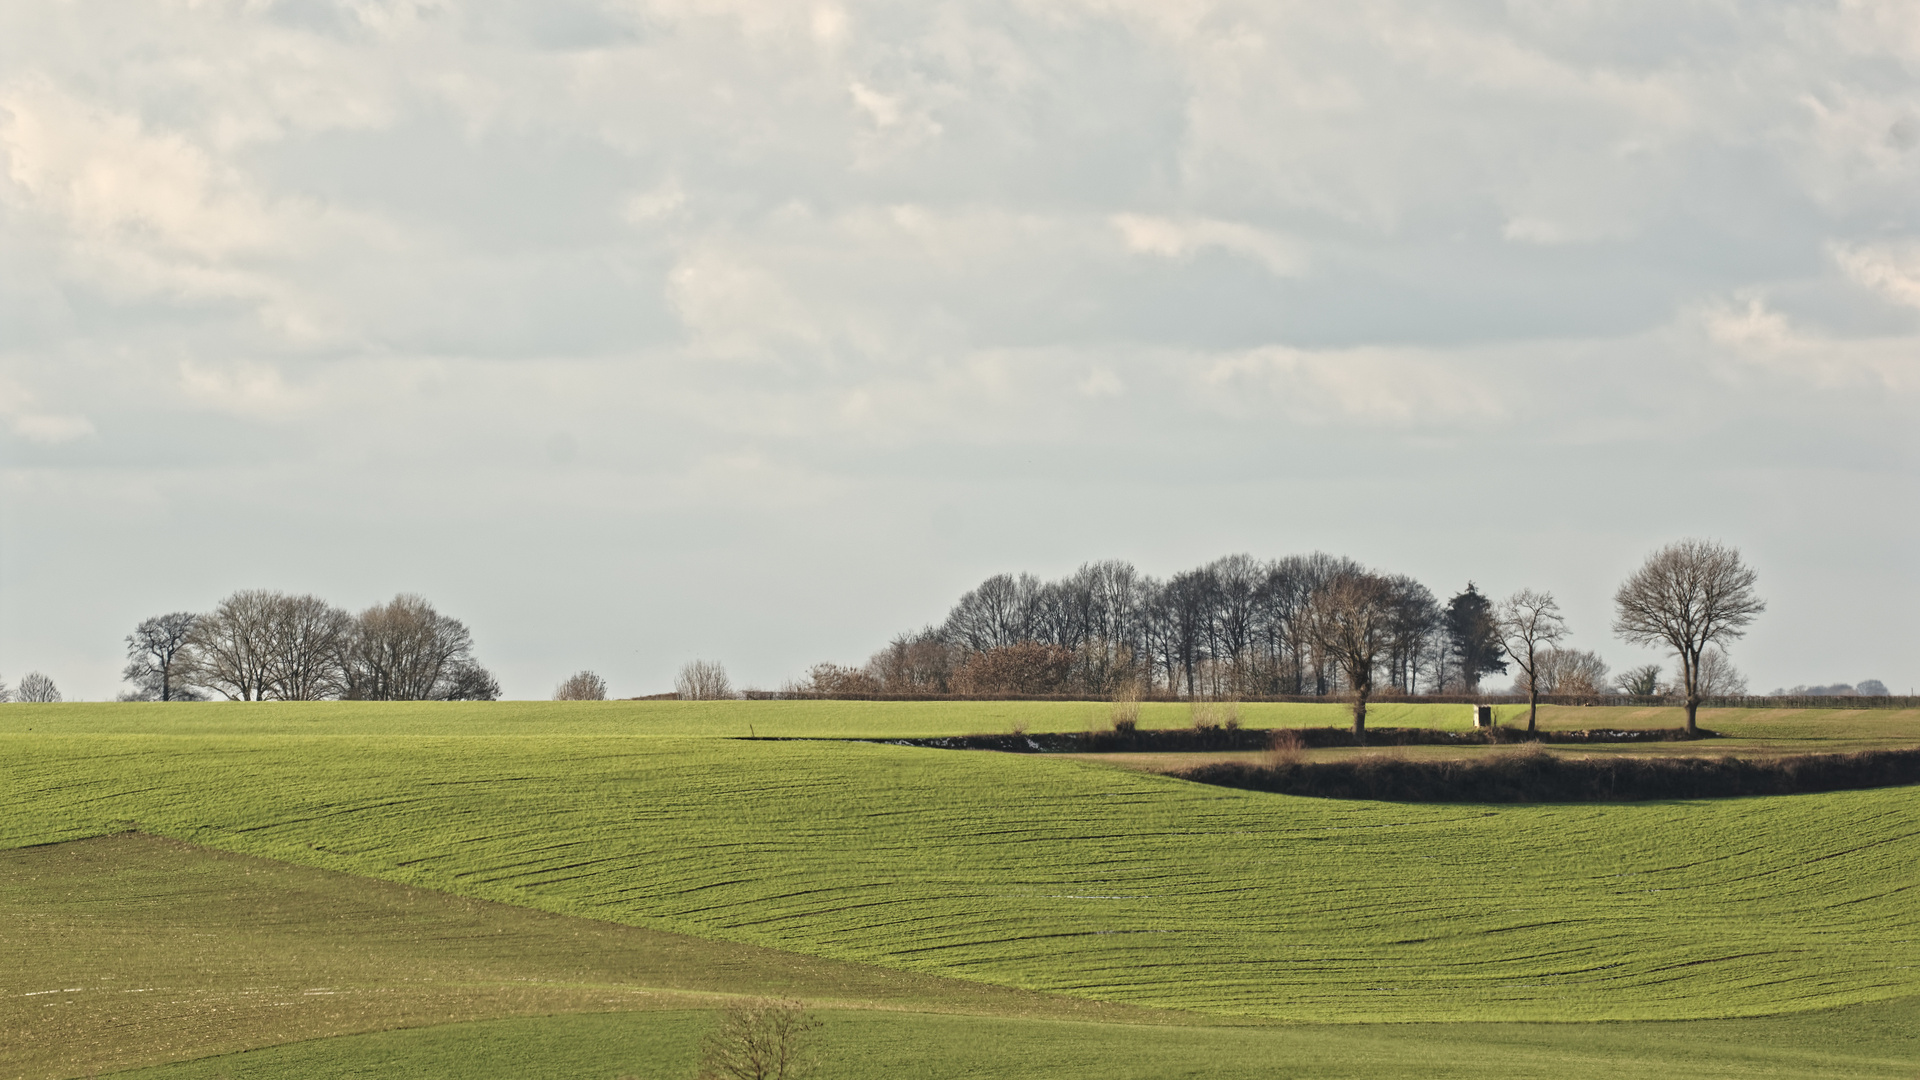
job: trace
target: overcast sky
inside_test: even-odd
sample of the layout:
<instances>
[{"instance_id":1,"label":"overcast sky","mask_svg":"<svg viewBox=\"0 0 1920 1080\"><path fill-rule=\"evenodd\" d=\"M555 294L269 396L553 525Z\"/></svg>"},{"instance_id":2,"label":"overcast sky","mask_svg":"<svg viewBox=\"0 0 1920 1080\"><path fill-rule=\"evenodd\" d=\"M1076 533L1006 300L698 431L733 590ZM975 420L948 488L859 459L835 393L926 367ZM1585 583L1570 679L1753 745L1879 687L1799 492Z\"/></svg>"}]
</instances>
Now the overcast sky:
<instances>
[{"instance_id":1,"label":"overcast sky","mask_svg":"<svg viewBox=\"0 0 1920 1080\"><path fill-rule=\"evenodd\" d=\"M1920 5L1885 2L927 2L129 2L12 0L0 21L0 679L42 669L73 699L115 695L125 633L144 615L208 608L239 587L314 592L354 610L408 590L467 622L510 697L544 698L572 670L597 669L620 696L666 690L683 660L722 659L740 684L774 687L819 659L858 662L896 631L940 620L959 593L999 570L1059 575L1090 559L1125 558L1160 576L1235 551L1266 557L1322 549L1423 579L1434 591L1550 589L1567 609L1578 644L1622 667L1657 658L1610 637L1611 591L1657 545L1691 534L1739 546L1770 608L1732 655L1755 688L1878 677L1903 694L1920 670Z\"/></svg>"}]
</instances>

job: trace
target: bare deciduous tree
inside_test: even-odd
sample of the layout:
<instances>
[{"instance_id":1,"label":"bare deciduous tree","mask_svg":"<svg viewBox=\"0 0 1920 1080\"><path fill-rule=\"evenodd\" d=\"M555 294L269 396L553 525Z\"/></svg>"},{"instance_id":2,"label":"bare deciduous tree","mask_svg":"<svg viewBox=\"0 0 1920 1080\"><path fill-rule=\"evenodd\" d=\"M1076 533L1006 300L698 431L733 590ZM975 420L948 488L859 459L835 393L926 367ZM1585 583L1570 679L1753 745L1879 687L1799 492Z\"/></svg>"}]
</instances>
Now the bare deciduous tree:
<instances>
[{"instance_id":1,"label":"bare deciduous tree","mask_svg":"<svg viewBox=\"0 0 1920 1080\"><path fill-rule=\"evenodd\" d=\"M1609 692L1609 666L1595 653L1585 650L1555 648L1539 653L1535 677L1541 694L1573 696L1596 696Z\"/></svg>"},{"instance_id":2,"label":"bare deciduous tree","mask_svg":"<svg viewBox=\"0 0 1920 1080\"><path fill-rule=\"evenodd\" d=\"M675 688L680 700L715 700L732 698L735 694L723 665L717 661L695 660L682 665L676 678Z\"/></svg>"},{"instance_id":3,"label":"bare deciduous tree","mask_svg":"<svg viewBox=\"0 0 1920 1080\"><path fill-rule=\"evenodd\" d=\"M202 696L185 686L181 675L191 667L192 660L188 642L198 617L190 612L175 612L144 619L126 639L128 662L122 677L137 688L124 699L153 701L196 700Z\"/></svg>"},{"instance_id":4,"label":"bare deciduous tree","mask_svg":"<svg viewBox=\"0 0 1920 1080\"><path fill-rule=\"evenodd\" d=\"M882 692L882 682L862 669L826 662L822 662L809 668L806 681L797 688L803 692L833 696L840 695L868 695Z\"/></svg>"},{"instance_id":5,"label":"bare deciduous tree","mask_svg":"<svg viewBox=\"0 0 1920 1080\"><path fill-rule=\"evenodd\" d=\"M500 698L502 691L499 683L489 671L475 663L469 663L457 669L446 683L445 701L493 701Z\"/></svg>"},{"instance_id":6,"label":"bare deciduous tree","mask_svg":"<svg viewBox=\"0 0 1920 1080\"><path fill-rule=\"evenodd\" d=\"M1673 650L1679 661L1687 734L1697 734L1697 710L1703 694L1701 687L1701 658L1710 646L1724 647L1744 634L1744 630L1766 606L1754 593L1757 573L1744 566L1736 549L1709 541L1685 539L1655 552L1616 592L1614 631L1624 640L1639 645L1663 645Z\"/></svg>"},{"instance_id":7,"label":"bare deciduous tree","mask_svg":"<svg viewBox=\"0 0 1920 1080\"><path fill-rule=\"evenodd\" d=\"M1724 650L1716 647L1703 652L1700 659L1699 690L1702 697L1742 696L1748 692L1748 685L1744 676L1737 670Z\"/></svg>"},{"instance_id":8,"label":"bare deciduous tree","mask_svg":"<svg viewBox=\"0 0 1920 1080\"><path fill-rule=\"evenodd\" d=\"M24 703L56 703L62 701L62 697L54 682L49 676L34 670L22 677L14 694L18 701Z\"/></svg>"},{"instance_id":9,"label":"bare deciduous tree","mask_svg":"<svg viewBox=\"0 0 1920 1080\"><path fill-rule=\"evenodd\" d=\"M1541 691L1538 667L1539 653L1567 636L1567 628L1552 593L1521 589L1498 604L1496 619L1503 646L1507 654L1520 669L1519 684L1524 685L1529 697L1529 732L1536 731L1538 698Z\"/></svg>"},{"instance_id":10,"label":"bare deciduous tree","mask_svg":"<svg viewBox=\"0 0 1920 1080\"><path fill-rule=\"evenodd\" d=\"M314 701L342 696L347 686L346 661L355 636L354 619L346 612L312 595L292 596L276 593L266 609L266 675L268 696L285 701Z\"/></svg>"},{"instance_id":11,"label":"bare deciduous tree","mask_svg":"<svg viewBox=\"0 0 1920 1080\"><path fill-rule=\"evenodd\" d=\"M369 608L356 618L348 651L346 696L370 700L408 700L491 699L499 694L491 676L473 662L471 635L461 621L439 613L423 597L402 593L386 604Z\"/></svg>"},{"instance_id":12,"label":"bare deciduous tree","mask_svg":"<svg viewBox=\"0 0 1920 1080\"><path fill-rule=\"evenodd\" d=\"M1391 643L1393 611L1393 592L1390 581L1373 573L1347 570L1336 575L1322 587L1313 605L1313 632L1316 643L1342 675L1353 698L1353 728L1356 741L1364 744L1366 709L1373 687L1374 668Z\"/></svg>"},{"instance_id":13,"label":"bare deciduous tree","mask_svg":"<svg viewBox=\"0 0 1920 1080\"><path fill-rule=\"evenodd\" d=\"M1658 696L1661 692L1660 678L1662 674L1662 667L1657 664L1648 664L1629 669L1619 677L1617 684L1622 693L1630 696L1645 697Z\"/></svg>"},{"instance_id":14,"label":"bare deciduous tree","mask_svg":"<svg viewBox=\"0 0 1920 1080\"><path fill-rule=\"evenodd\" d=\"M574 674L558 685L552 698L557 701L598 701L605 700L607 696L607 685L604 679L590 670L584 670Z\"/></svg>"},{"instance_id":15,"label":"bare deciduous tree","mask_svg":"<svg viewBox=\"0 0 1920 1080\"><path fill-rule=\"evenodd\" d=\"M271 683L271 662L268 624L271 618L271 608L279 595L265 590L239 590L221 601L213 612L198 619L189 637L192 664L187 677L190 684L215 692L230 700L263 700L268 697Z\"/></svg>"},{"instance_id":16,"label":"bare deciduous tree","mask_svg":"<svg viewBox=\"0 0 1920 1080\"><path fill-rule=\"evenodd\" d=\"M957 651L936 628L929 627L915 633L898 635L883 649L871 657L864 672L877 681L884 691L899 693L949 693L952 673L958 661Z\"/></svg>"},{"instance_id":17,"label":"bare deciduous tree","mask_svg":"<svg viewBox=\"0 0 1920 1080\"><path fill-rule=\"evenodd\" d=\"M722 1012L717 1028L704 1039L698 1077L702 1080L794 1080L808 1071L811 1034L819 1027L818 1021L808 1014L800 1002L789 1000L753 999L732 1004Z\"/></svg>"}]
</instances>

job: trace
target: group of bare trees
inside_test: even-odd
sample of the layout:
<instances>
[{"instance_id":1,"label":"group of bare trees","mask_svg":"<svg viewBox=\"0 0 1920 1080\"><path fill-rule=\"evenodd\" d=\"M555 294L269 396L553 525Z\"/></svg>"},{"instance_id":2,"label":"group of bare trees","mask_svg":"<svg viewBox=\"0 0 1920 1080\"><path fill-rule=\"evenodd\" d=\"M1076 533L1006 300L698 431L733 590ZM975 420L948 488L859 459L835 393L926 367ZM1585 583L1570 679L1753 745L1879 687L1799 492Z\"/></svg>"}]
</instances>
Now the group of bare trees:
<instances>
[{"instance_id":1,"label":"group of bare trees","mask_svg":"<svg viewBox=\"0 0 1920 1080\"><path fill-rule=\"evenodd\" d=\"M1506 670L1491 602L1471 584L1444 604L1414 578L1371 571L1350 559L1319 553L1267 561L1236 554L1161 581L1119 560L1090 564L1055 582L1028 575L996 575L961 597L942 625L897 637L862 667L818 664L798 688L833 693L1076 693L1104 695L1123 690L1203 698L1347 693L1378 684L1399 693L1476 689L1484 675Z\"/></svg>"},{"instance_id":2,"label":"group of bare trees","mask_svg":"<svg viewBox=\"0 0 1920 1080\"><path fill-rule=\"evenodd\" d=\"M1414 578L1372 570L1350 559L1319 553L1264 562L1237 554L1160 581L1118 561L1089 564L1065 578L1047 583L1029 575L996 575L961 597L942 625L899 636L861 667L819 664L793 689L830 694L890 693L1172 695L1197 699L1254 696L1342 696L1353 702L1356 731L1363 731L1367 700L1375 693L1476 693L1485 675L1515 670L1515 687L1535 704L1546 694L1596 695L1610 690L1607 665L1593 652L1562 647L1570 631L1551 593L1524 588L1497 604L1471 583L1444 603ZM1724 649L1765 606L1752 593L1755 578L1732 547L1687 539L1657 551L1616 593L1614 632L1629 643L1665 647L1678 661L1676 682L1662 685L1656 664L1626 672L1618 688L1637 694L1670 693L1687 707L1689 730L1700 699L1745 690Z\"/></svg>"},{"instance_id":3,"label":"group of bare trees","mask_svg":"<svg viewBox=\"0 0 1920 1080\"><path fill-rule=\"evenodd\" d=\"M500 695L499 683L474 659L470 633L461 621L439 613L422 597L404 594L353 615L314 596L245 589L232 594L207 613L176 612L145 619L126 640L129 662L122 675L134 687L121 700L176 701L220 697L232 700L494 700Z\"/></svg>"},{"instance_id":4,"label":"group of bare trees","mask_svg":"<svg viewBox=\"0 0 1920 1080\"><path fill-rule=\"evenodd\" d=\"M56 703L62 701L62 696L52 678L38 671L33 671L22 677L16 687L10 688L4 681L0 681L0 704L17 701L23 703Z\"/></svg>"}]
</instances>

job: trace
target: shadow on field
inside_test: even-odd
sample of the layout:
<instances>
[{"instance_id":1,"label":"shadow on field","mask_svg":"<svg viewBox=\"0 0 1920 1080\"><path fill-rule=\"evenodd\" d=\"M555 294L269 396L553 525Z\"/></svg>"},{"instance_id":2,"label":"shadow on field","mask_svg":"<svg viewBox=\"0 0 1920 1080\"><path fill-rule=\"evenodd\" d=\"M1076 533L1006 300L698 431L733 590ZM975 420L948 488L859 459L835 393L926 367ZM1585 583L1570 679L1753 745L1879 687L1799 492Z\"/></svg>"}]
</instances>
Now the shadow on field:
<instances>
[{"instance_id":1,"label":"shadow on field","mask_svg":"<svg viewBox=\"0 0 1920 1080\"><path fill-rule=\"evenodd\" d=\"M1455 731L1425 728L1368 728L1364 744L1356 740L1350 729L1333 727L1273 729L1215 727L1118 731L993 734L878 740L892 745L1030 753L1159 753L1261 751L1285 743L1304 749L1355 747L1507 745L1537 742L1573 744L1641 743L1688 741L1684 729L1566 730L1528 732L1511 726ZM1702 729L1694 738L1719 738L1717 733Z\"/></svg>"},{"instance_id":2,"label":"shadow on field","mask_svg":"<svg viewBox=\"0 0 1920 1080\"><path fill-rule=\"evenodd\" d=\"M1873 751L1757 759L1676 757L1566 758L1532 747L1470 760L1411 760L1387 753L1331 762L1289 761L1283 750L1273 764L1214 763L1171 774L1191 781L1237 788L1314 797L1413 802L1531 803L1636 801L1782 795L1920 784L1920 750Z\"/></svg>"}]
</instances>

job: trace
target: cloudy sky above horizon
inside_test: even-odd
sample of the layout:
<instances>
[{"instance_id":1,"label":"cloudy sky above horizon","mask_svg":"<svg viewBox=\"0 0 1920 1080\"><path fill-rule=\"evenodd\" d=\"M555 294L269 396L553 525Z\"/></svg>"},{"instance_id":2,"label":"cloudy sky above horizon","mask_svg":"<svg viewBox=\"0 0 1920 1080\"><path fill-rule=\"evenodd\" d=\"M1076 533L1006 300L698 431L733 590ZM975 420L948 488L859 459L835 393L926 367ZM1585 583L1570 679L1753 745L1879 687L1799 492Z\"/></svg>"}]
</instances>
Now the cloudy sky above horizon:
<instances>
[{"instance_id":1,"label":"cloudy sky above horizon","mask_svg":"<svg viewBox=\"0 0 1920 1080\"><path fill-rule=\"evenodd\" d=\"M742 684L776 686L817 660L859 661L896 631L939 620L959 593L999 570L1055 575L1106 557L1161 575L1237 551L1264 557L1323 549L1419 577L1435 590L1550 588L1568 609L1576 639L1620 668L1656 658L1608 635L1610 592L1657 545L1692 534L1740 546L1772 606L1733 656L1755 688L1879 678L1903 694L1920 674L1920 8L1910 3L1264 2L1145 0L891 4L683 0L518 3L29 0L0 6L0 675L47 671L70 697L111 698L132 623L253 586L316 593L355 610L407 590L464 619L511 697L544 698L572 670L597 669L621 696L665 690L683 660L720 658Z\"/></svg>"}]
</instances>

